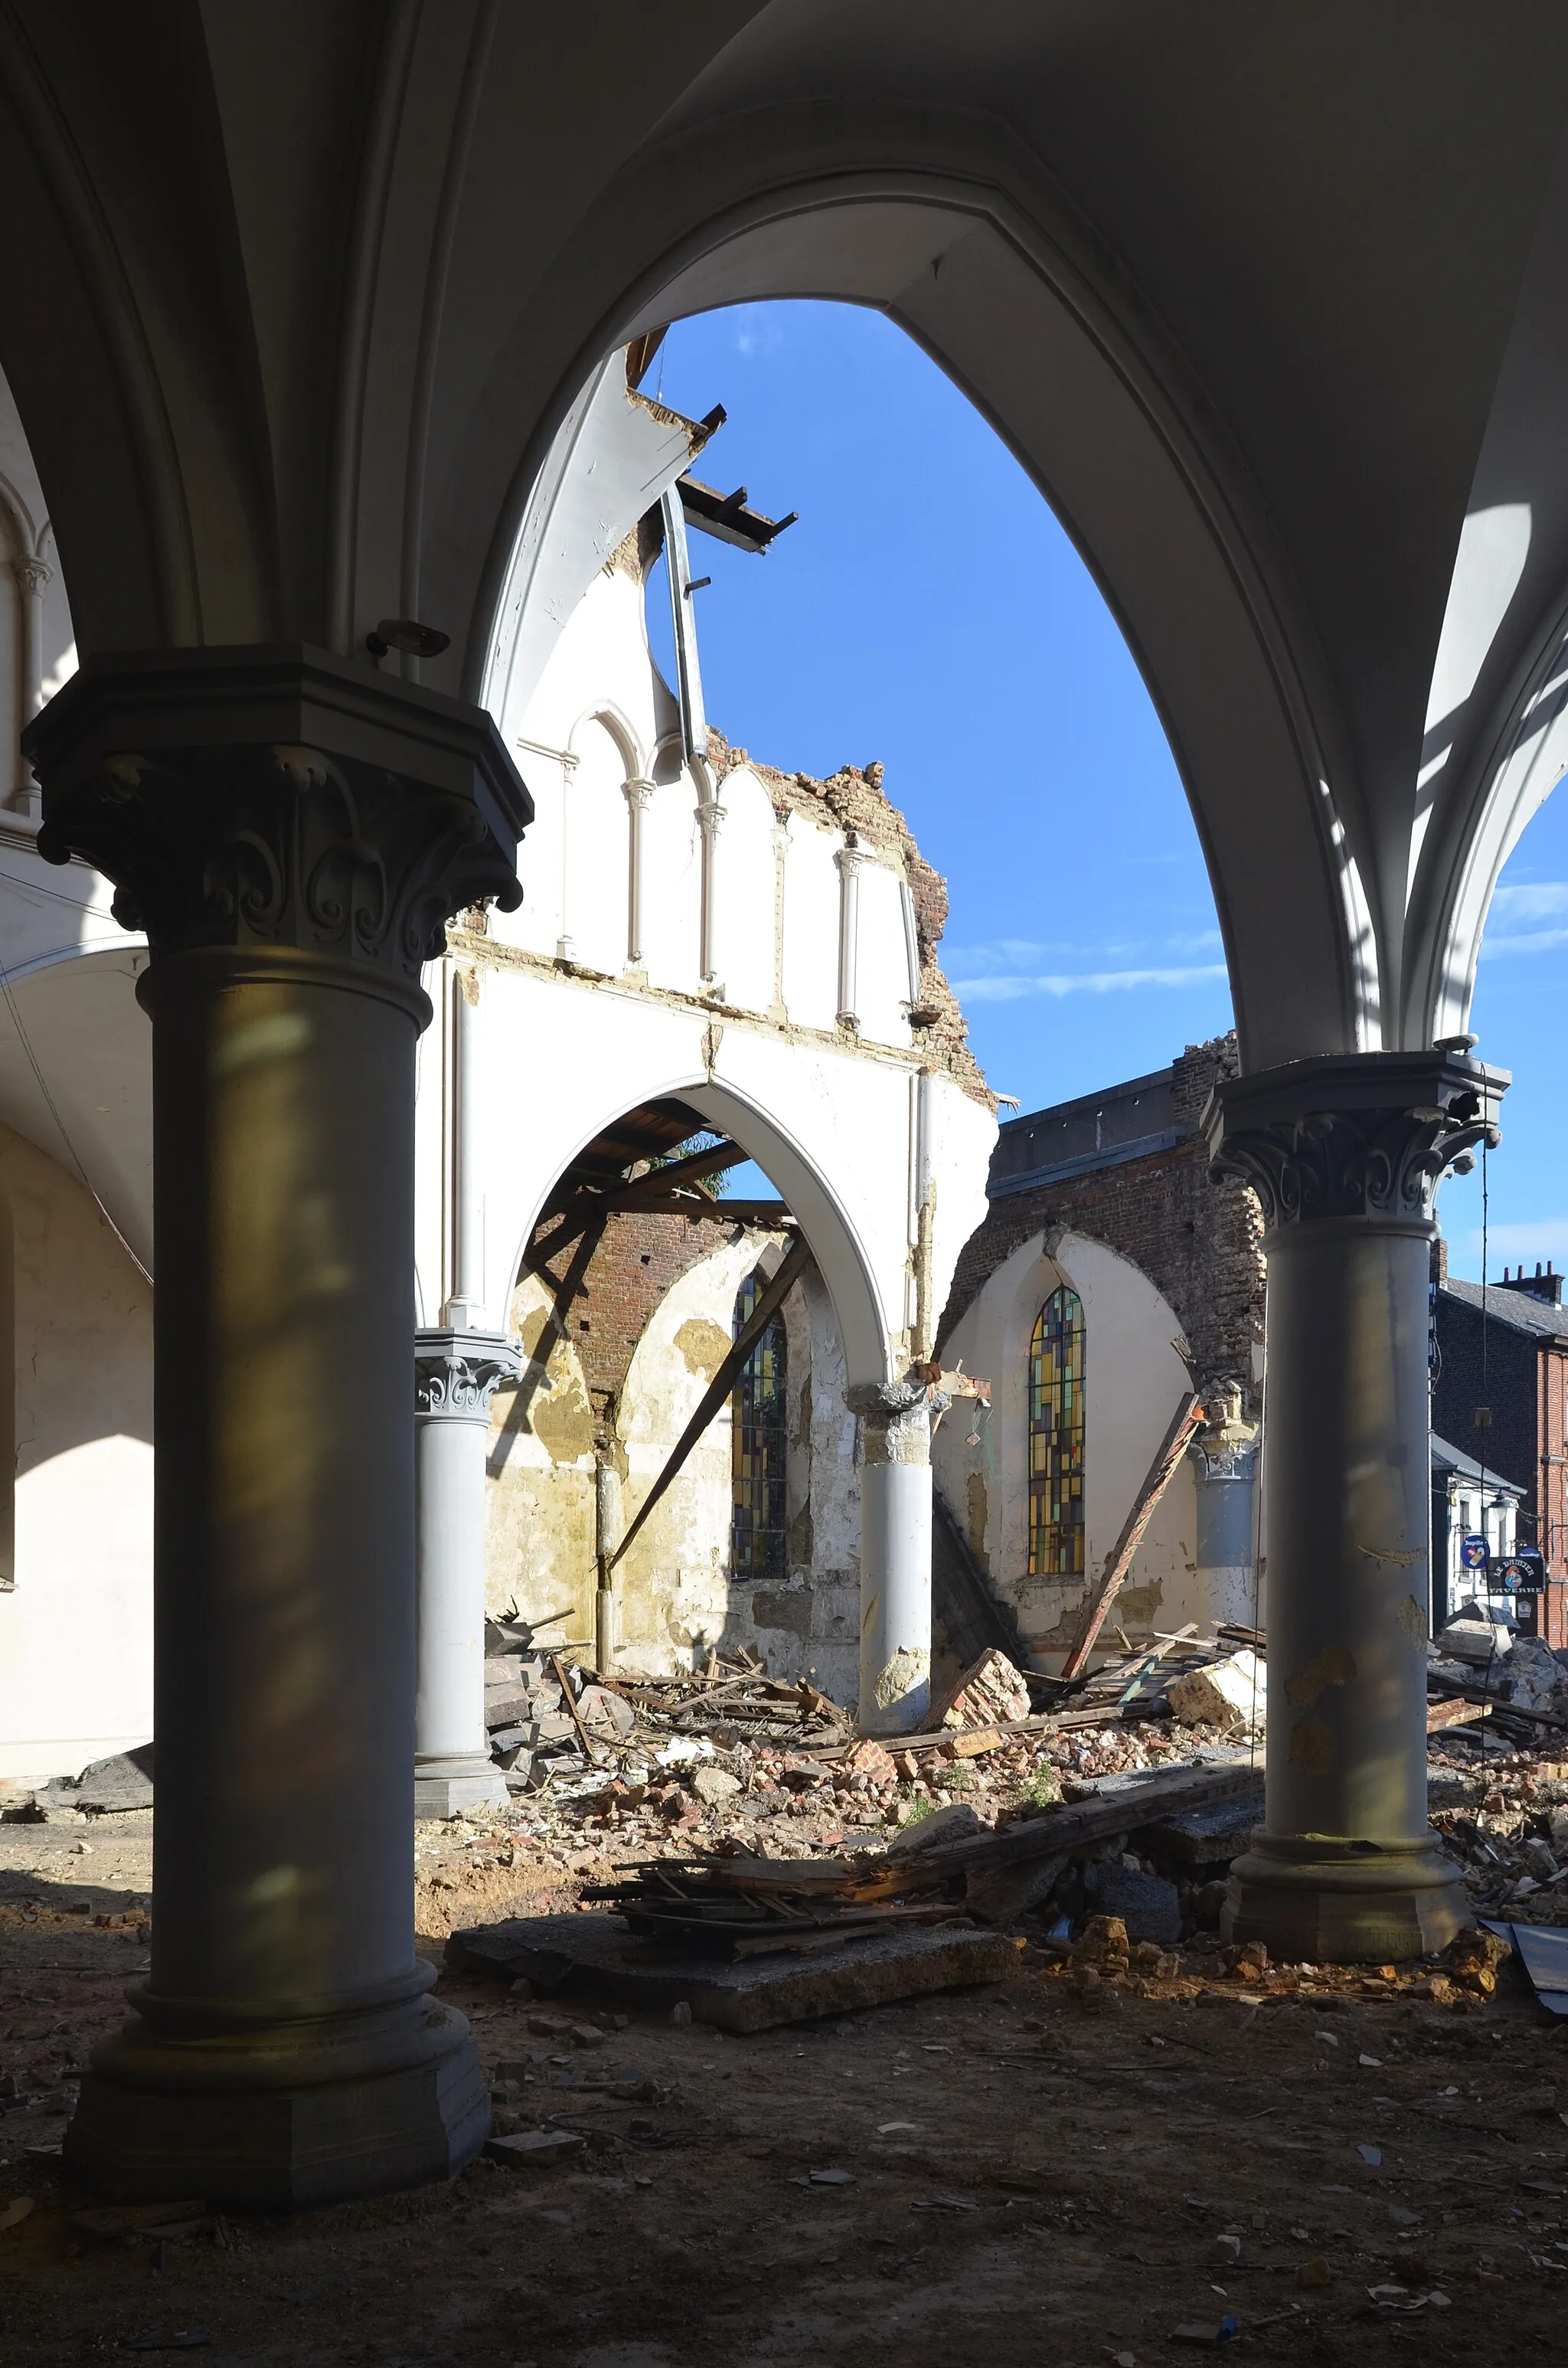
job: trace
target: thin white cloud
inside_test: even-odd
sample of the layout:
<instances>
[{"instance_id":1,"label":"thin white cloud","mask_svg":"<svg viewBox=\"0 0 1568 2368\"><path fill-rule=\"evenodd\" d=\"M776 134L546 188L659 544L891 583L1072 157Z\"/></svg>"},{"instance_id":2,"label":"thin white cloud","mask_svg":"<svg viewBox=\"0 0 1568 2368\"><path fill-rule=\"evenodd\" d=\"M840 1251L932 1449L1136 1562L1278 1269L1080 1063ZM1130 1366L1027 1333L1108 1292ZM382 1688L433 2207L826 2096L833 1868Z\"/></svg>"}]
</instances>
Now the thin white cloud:
<instances>
[{"instance_id":1,"label":"thin white cloud","mask_svg":"<svg viewBox=\"0 0 1568 2368\"><path fill-rule=\"evenodd\" d=\"M1483 937L1481 951L1482 958L1517 955L1535 955L1557 951L1568 945L1568 928L1495 936L1489 933Z\"/></svg>"},{"instance_id":2,"label":"thin white cloud","mask_svg":"<svg viewBox=\"0 0 1568 2368\"><path fill-rule=\"evenodd\" d=\"M952 981L953 990L962 1002L1003 1002L1038 996L1058 998L1079 993L1104 994L1154 987L1167 989L1228 978L1224 963L1187 967L1128 969L1090 973L994 975Z\"/></svg>"},{"instance_id":3,"label":"thin white cloud","mask_svg":"<svg viewBox=\"0 0 1568 2368\"><path fill-rule=\"evenodd\" d=\"M1492 900L1491 914L1516 922L1539 920L1568 913L1568 882L1537 882L1503 885L1496 890Z\"/></svg>"},{"instance_id":4,"label":"thin white cloud","mask_svg":"<svg viewBox=\"0 0 1568 2368\"><path fill-rule=\"evenodd\" d=\"M1082 965L1097 976L1108 974L1112 965L1130 968L1141 958L1158 966L1160 957L1187 958L1221 948L1220 931L1209 928L1170 936L1155 941L1139 939L1086 946L1062 942L1004 939L971 946L944 948L944 965L950 975L958 971L972 980L993 977L1018 978L1042 968L1048 961Z\"/></svg>"},{"instance_id":5,"label":"thin white cloud","mask_svg":"<svg viewBox=\"0 0 1568 2368\"><path fill-rule=\"evenodd\" d=\"M1524 1265L1532 1271L1535 1262L1551 1260L1558 1271L1568 1271L1568 1214L1490 1226L1487 1242L1490 1281L1498 1281L1504 1266ZM1464 1238L1469 1269L1464 1279L1479 1279L1483 1247L1482 1230L1475 1228Z\"/></svg>"}]
</instances>

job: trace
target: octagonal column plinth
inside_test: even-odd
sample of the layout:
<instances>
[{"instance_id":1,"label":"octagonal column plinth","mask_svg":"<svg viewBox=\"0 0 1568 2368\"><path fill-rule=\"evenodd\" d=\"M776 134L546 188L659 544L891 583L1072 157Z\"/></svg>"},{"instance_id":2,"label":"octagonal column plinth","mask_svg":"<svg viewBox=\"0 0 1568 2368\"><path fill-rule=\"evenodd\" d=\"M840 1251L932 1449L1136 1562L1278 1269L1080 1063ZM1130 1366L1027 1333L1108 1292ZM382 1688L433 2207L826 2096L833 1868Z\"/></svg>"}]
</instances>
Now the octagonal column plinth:
<instances>
[{"instance_id":1,"label":"octagonal column plinth","mask_svg":"<svg viewBox=\"0 0 1568 2368\"><path fill-rule=\"evenodd\" d=\"M1434 1187L1450 1161L1479 1140L1497 1141L1496 1110L1508 1077L1467 1058L1435 1052L1312 1060L1221 1084L1205 1117L1215 1173L1242 1177L1259 1192L1267 1226L1268 1352L1264 1486L1268 1691L1266 1824L1233 1871L1224 1924L1228 1938L1260 1938L1284 1960L1397 1962L1444 1946L1470 1914L1460 1874L1426 1823L1426 1660L1429 1600L1428 1277Z\"/></svg>"},{"instance_id":2,"label":"octagonal column plinth","mask_svg":"<svg viewBox=\"0 0 1568 2368\"><path fill-rule=\"evenodd\" d=\"M448 1817L469 1808L508 1805L505 1776L491 1758L484 1721L484 1527L489 1408L495 1388L518 1372L518 1344L500 1335L427 1328L415 1334L416 1672L415 1733L415 1816L423 1818Z\"/></svg>"},{"instance_id":3,"label":"octagonal column plinth","mask_svg":"<svg viewBox=\"0 0 1568 2368\"><path fill-rule=\"evenodd\" d=\"M80 853L117 882L116 917L146 930L153 957L137 990L153 1025L156 1855L151 1970L130 2022L94 2053L64 2150L70 2174L111 2197L296 2207L450 2176L483 2141L488 2103L466 2024L426 1996L435 1974L414 1954L410 1776L414 1701L413 1111L415 1037L430 1017L418 973L443 947L445 916L483 894L517 902L513 851L529 803L489 720L456 701L384 683L367 668L297 648L92 660L28 730L45 809L39 851L54 861Z\"/></svg>"},{"instance_id":4,"label":"octagonal column plinth","mask_svg":"<svg viewBox=\"0 0 1568 2368\"><path fill-rule=\"evenodd\" d=\"M922 1382L858 1384L846 1391L846 1404L861 1420L860 1668L858 1724L865 1736L886 1736L918 1730L930 1706L932 1505L929 1417L949 1402Z\"/></svg>"}]
</instances>

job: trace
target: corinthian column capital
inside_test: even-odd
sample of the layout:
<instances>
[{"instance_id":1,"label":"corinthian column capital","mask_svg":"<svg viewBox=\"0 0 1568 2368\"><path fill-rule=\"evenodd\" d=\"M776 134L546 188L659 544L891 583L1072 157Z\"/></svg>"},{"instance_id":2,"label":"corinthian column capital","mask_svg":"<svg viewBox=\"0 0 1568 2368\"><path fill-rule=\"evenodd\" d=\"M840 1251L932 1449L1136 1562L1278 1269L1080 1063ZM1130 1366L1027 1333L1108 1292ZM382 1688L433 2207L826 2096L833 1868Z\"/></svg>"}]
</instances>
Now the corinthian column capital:
<instances>
[{"instance_id":1,"label":"corinthian column capital","mask_svg":"<svg viewBox=\"0 0 1568 2368\"><path fill-rule=\"evenodd\" d=\"M1213 1177L1244 1179L1256 1190L1269 1231L1323 1219L1351 1218L1385 1224L1430 1225L1435 1190L1445 1169L1477 1144L1500 1142L1498 1110L1510 1076L1460 1054L1435 1050L1314 1058L1219 1083L1203 1115Z\"/></svg>"},{"instance_id":2,"label":"corinthian column capital","mask_svg":"<svg viewBox=\"0 0 1568 2368\"><path fill-rule=\"evenodd\" d=\"M290 951L367 967L415 985L422 964L442 953L448 916L488 895L508 909L519 901L514 850L533 807L489 716L430 690L385 682L369 668L313 649L199 650L92 658L27 730L26 747L44 789L39 852L54 863L80 854L116 883L115 917L147 933L155 957L203 948Z\"/></svg>"},{"instance_id":3,"label":"corinthian column capital","mask_svg":"<svg viewBox=\"0 0 1568 2368\"><path fill-rule=\"evenodd\" d=\"M518 1344L507 1336L430 1328L415 1332L415 1407L421 1416L485 1421L495 1389L517 1376L521 1363Z\"/></svg>"}]
</instances>

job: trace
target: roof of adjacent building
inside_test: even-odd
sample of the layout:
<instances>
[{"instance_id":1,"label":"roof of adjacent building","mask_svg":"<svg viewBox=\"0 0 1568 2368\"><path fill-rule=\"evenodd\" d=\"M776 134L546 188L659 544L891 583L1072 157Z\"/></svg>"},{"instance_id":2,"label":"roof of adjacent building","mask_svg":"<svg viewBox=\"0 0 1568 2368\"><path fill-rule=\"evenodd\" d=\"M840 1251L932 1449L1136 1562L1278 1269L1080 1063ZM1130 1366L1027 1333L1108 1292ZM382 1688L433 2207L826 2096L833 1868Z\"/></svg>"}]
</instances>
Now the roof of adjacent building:
<instances>
[{"instance_id":1,"label":"roof of adjacent building","mask_svg":"<svg viewBox=\"0 0 1568 2368\"><path fill-rule=\"evenodd\" d=\"M1002 1123L993 1158L989 1189L993 1200L1170 1148L1192 1129L1180 1123L1176 1108L1172 1066Z\"/></svg>"},{"instance_id":2,"label":"roof of adjacent building","mask_svg":"<svg viewBox=\"0 0 1568 2368\"><path fill-rule=\"evenodd\" d=\"M1568 1341L1568 1311L1536 1298L1527 1291L1494 1283L1483 1293L1486 1321L1539 1339ZM1480 1313L1483 1303L1483 1287L1478 1283L1449 1279L1439 1285L1439 1295L1446 1295Z\"/></svg>"},{"instance_id":3,"label":"roof of adjacent building","mask_svg":"<svg viewBox=\"0 0 1568 2368\"><path fill-rule=\"evenodd\" d=\"M1519 1486L1505 1478L1493 1468L1483 1466L1475 1459L1434 1434L1430 1441L1433 1473L1449 1474L1461 1480L1499 1489L1510 1497L1520 1499L1525 1492Z\"/></svg>"}]
</instances>

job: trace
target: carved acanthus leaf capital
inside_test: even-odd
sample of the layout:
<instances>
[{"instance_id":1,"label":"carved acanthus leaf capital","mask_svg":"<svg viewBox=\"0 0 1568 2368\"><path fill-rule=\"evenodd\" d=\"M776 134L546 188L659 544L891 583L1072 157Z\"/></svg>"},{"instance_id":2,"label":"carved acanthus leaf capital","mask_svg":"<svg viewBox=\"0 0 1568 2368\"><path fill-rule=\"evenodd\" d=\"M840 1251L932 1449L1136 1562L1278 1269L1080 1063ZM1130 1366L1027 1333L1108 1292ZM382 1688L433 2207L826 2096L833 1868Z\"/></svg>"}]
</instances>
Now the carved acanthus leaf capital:
<instances>
[{"instance_id":1,"label":"carved acanthus leaf capital","mask_svg":"<svg viewBox=\"0 0 1568 2368\"><path fill-rule=\"evenodd\" d=\"M116 883L113 912L123 927L145 929L155 956L202 947L288 949L383 967L410 981L444 950L448 916L484 896L509 909L520 900L514 848L533 808L488 717L457 701L392 685L349 663L310 651L211 651L91 661L28 730L28 747L44 792L39 853L57 863L79 854Z\"/></svg>"},{"instance_id":2,"label":"carved acanthus leaf capital","mask_svg":"<svg viewBox=\"0 0 1568 2368\"><path fill-rule=\"evenodd\" d=\"M1465 1056L1435 1052L1318 1058L1220 1082L1204 1115L1213 1177L1244 1179L1257 1192L1269 1230L1324 1218L1357 1218L1389 1223L1429 1224L1437 1182L1455 1159L1481 1142L1494 1147L1500 1139L1498 1107L1510 1077Z\"/></svg>"},{"instance_id":3,"label":"carved acanthus leaf capital","mask_svg":"<svg viewBox=\"0 0 1568 2368\"><path fill-rule=\"evenodd\" d=\"M472 1419L485 1418L495 1390L519 1374L521 1358L520 1346L507 1336L431 1328L415 1334L415 1382L416 1411L421 1415Z\"/></svg>"}]
</instances>

